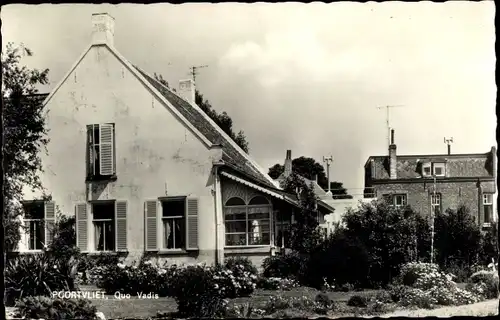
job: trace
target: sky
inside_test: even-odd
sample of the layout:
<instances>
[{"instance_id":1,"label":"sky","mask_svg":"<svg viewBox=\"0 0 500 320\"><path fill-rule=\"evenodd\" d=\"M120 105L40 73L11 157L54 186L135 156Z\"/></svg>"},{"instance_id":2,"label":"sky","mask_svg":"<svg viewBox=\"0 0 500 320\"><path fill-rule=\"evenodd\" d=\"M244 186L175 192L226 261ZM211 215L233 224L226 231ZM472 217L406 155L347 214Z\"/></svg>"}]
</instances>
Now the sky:
<instances>
[{"instance_id":1,"label":"sky","mask_svg":"<svg viewBox=\"0 0 500 320\"><path fill-rule=\"evenodd\" d=\"M129 61L150 73L160 73L175 88L179 80L188 78L189 66L204 65L196 79L196 86L218 112L225 111L232 117L235 131L244 130L250 145L250 154L265 170L276 163L283 163L287 149L292 150L292 157L312 157L322 164L323 155L335 157L330 169L331 179L342 182L354 194L364 186L363 167L369 156L388 154L386 114L385 105L400 106L390 109L390 126L394 129L398 154L443 154L448 151L443 138L453 137L452 153L486 153L496 144L495 29L494 25L495 7L493 2L450 2L441 3L423 2L339 3L223 4L161 4L79 5L75 4L13 5L3 6L1 12L3 42L23 43L34 52L34 56L23 59L23 63L32 68L50 68L50 84L41 90L50 93L91 41L91 13L109 12L115 19L115 46Z\"/></svg>"}]
</instances>

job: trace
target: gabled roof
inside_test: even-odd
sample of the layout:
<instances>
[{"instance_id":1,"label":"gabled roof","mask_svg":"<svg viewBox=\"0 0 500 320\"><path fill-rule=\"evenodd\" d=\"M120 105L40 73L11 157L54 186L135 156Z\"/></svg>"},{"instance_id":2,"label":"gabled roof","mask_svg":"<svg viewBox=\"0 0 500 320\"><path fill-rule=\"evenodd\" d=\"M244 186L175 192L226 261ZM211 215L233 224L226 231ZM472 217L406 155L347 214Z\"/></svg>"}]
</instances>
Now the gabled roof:
<instances>
[{"instance_id":1,"label":"gabled roof","mask_svg":"<svg viewBox=\"0 0 500 320\"><path fill-rule=\"evenodd\" d=\"M196 105L188 102L183 99L142 70L132 64L120 54L116 48L109 44L102 44L96 45L90 44L84 51L68 72L45 99L44 104L47 104L70 75L73 72L93 46L105 46L136 76L138 80L151 90L165 105L168 108L193 132L198 136L203 143L209 147L213 145L221 145L223 150L223 161L229 163L248 176L257 182L273 188L277 187L274 182L260 166L247 154L212 120Z\"/></svg>"},{"instance_id":2,"label":"gabled roof","mask_svg":"<svg viewBox=\"0 0 500 320\"><path fill-rule=\"evenodd\" d=\"M270 187L277 187L270 180L271 178L259 168L254 165L247 154L246 157L243 150L238 150L239 146L234 146L229 139L213 121L210 121L201 109L197 108L187 101L180 97L169 88L165 86L142 70L134 66L150 84L157 90L200 132L213 144L221 145L223 150L223 156L222 160L230 164L247 175L259 182Z\"/></svg>"}]
</instances>

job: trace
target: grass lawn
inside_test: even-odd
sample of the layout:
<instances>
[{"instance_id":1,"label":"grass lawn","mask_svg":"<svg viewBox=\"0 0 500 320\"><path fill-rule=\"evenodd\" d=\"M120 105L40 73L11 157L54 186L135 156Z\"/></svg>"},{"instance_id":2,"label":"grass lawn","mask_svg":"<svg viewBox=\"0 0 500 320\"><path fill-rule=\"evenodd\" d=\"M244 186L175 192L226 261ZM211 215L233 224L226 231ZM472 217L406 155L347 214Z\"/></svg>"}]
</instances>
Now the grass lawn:
<instances>
[{"instance_id":1,"label":"grass lawn","mask_svg":"<svg viewBox=\"0 0 500 320\"><path fill-rule=\"evenodd\" d=\"M128 299L116 299L113 295L109 295L102 299L93 299L92 301L99 311L103 313L107 319L128 318L146 318L156 315L158 312L165 313L175 312L177 308L176 302L173 298L165 297L161 297L157 299L142 299L132 296ZM252 296L233 299L232 303L236 304L249 303L255 307L261 307L268 301L271 296L281 296L296 297L305 296L314 299L319 292L317 289L301 287L288 291L256 290ZM376 293L375 289L357 292L356 291L348 292L329 292L328 294L331 299L338 302L346 302L352 295L370 295ZM99 291L99 289L89 286L82 286L81 291Z\"/></svg>"}]
</instances>

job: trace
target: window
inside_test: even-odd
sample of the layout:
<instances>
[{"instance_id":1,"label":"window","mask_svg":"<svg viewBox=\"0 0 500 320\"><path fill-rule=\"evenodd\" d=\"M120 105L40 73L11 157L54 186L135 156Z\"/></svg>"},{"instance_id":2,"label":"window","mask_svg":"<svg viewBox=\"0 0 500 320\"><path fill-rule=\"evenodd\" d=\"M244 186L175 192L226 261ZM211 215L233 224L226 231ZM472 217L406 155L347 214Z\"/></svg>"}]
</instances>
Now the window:
<instances>
[{"instance_id":1,"label":"window","mask_svg":"<svg viewBox=\"0 0 500 320\"><path fill-rule=\"evenodd\" d=\"M484 218L483 223L488 224L492 223L493 213L493 194L489 193L485 193L487 194L483 194L483 206Z\"/></svg>"},{"instance_id":2,"label":"window","mask_svg":"<svg viewBox=\"0 0 500 320\"><path fill-rule=\"evenodd\" d=\"M283 247L290 248L290 229L292 222L291 217L291 213L286 214L280 211L276 211L275 218L276 216L275 227L275 245L278 247L285 248Z\"/></svg>"},{"instance_id":3,"label":"window","mask_svg":"<svg viewBox=\"0 0 500 320\"><path fill-rule=\"evenodd\" d=\"M422 166L422 175L425 176L430 176L432 175L431 168L431 163L424 163Z\"/></svg>"},{"instance_id":4,"label":"window","mask_svg":"<svg viewBox=\"0 0 500 320\"><path fill-rule=\"evenodd\" d=\"M115 202L98 202L92 204L93 221L94 229L94 242L96 251L115 251Z\"/></svg>"},{"instance_id":5,"label":"window","mask_svg":"<svg viewBox=\"0 0 500 320\"><path fill-rule=\"evenodd\" d=\"M27 240L28 250L42 250L44 246L45 240L45 236L44 217L45 213L43 201L37 201L33 202L30 202L23 204L25 213L24 220L25 233Z\"/></svg>"},{"instance_id":6,"label":"window","mask_svg":"<svg viewBox=\"0 0 500 320\"><path fill-rule=\"evenodd\" d=\"M433 194L431 194L431 213L435 215L438 215L441 211L441 194L436 193L435 195Z\"/></svg>"},{"instance_id":7,"label":"window","mask_svg":"<svg viewBox=\"0 0 500 320\"><path fill-rule=\"evenodd\" d=\"M406 197L407 198L405 194L397 194L393 195L393 204L396 208L400 208L406 206L407 201Z\"/></svg>"},{"instance_id":8,"label":"window","mask_svg":"<svg viewBox=\"0 0 500 320\"><path fill-rule=\"evenodd\" d=\"M433 174L436 176L444 176L445 174L445 164L443 163L433 163Z\"/></svg>"},{"instance_id":9,"label":"window","mask_svg":"<svg viewBox=\"0 0 500 320\"><path fill-rule=\"evenodd\" d=\"M108 177L115 174L115 135L114 124L96 124L87 126L87 142L88 146L87 161L87 175L89 178Z\"/></svg>"},{"instance_id":10,"label":"window","mask_svg":"<svg viewBox=\"0 0 500 320\"><path fill-rule=\"evenodd\" d=\"M162 234L162 243L161 245L163 249L181 249L185 247L185 214L186 212L185 199L174 199L170 200L162 201L162 221L161 226L163 231Z\"/></svg>"},{"instance_id":11,"label":"window","mask_svg":"<svg viewBox=\"0 0 500 320\"><path fill-rule=\"evenodd\" d=\"M258 245L270 245L271 226L270 219L271 206L268 200L260 195L251 199L247 206L241 198L232 198L227 201L225 207L226 245L231 246Z\"/></svg>"}]
</instances>

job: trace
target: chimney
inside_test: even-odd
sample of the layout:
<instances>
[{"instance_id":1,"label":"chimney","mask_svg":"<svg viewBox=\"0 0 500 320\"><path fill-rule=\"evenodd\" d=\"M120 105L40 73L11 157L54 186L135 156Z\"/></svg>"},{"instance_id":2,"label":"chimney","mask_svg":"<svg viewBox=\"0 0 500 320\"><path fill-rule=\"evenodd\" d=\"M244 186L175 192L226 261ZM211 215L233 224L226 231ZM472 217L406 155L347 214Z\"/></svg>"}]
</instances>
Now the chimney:
<instances>
[{"instance_id":1,"label":"chimney","mask_svg":"<svg viewBox=\"0 0 500 320\"><path fill-rule=\"evenodd\" d=\"M191 103L195 103L195 85L193 80L189 79L185 80L181 80L179 83L179 95L185 100Z\"/></svg>"},{"instance_id":2,"label":"chimney","mask_svg":"<svg viewBox=\"0 0 500 320\"><path fill-rule=\"evenodd\" d=\"M284 164L284 177L286 178L291 175L292 171L292 163L291 154L291 150L287 150L286 157Z\"/></svg>"},{"instance_id":3,"label":"chimney","mask_svg":"<svg viewBox=\"0 0 500 320\"><path fill-rule=\"evenodd\" d=\"M209 154L213 164L217 164L222 163L223 150L221 144L215 144L211 146Z\"/></svg>"},{"instance_id":4,"label":"chimney","mask_svg":"<svg viewBox=\"0 0 500 320\"><path fill-rule=\"evenodd\" d=\"M394 129L392 129L391 132L391 143L389 147L389 165L390 179L396 179L397 177L397 164L396 145L394 142Z\"/></svg>"},{"instance_id":5,"label":"chimney","mask_svg":"<svg viewBox=\"0 0 500 320\"><path fill-rule=\"evenodd\" d=\"M451 146L449 143L447 146L448 151L448 155L451 155Z\"/></svg>"},{"instance_id":6,"label":"chimney","mask_svg":"<svg viewBox=\"0 0 500 320\"><path fill-rule=\"evenodd\" d=\"M92 45L107 44L113 46L114 44L114 18L107 13L96 13L92 15L92 23L93 27L92 36Z\"/></svg>"}]
</instances>

